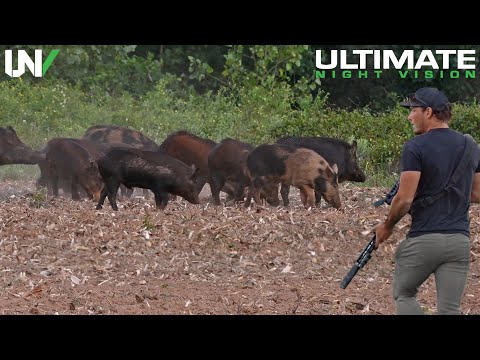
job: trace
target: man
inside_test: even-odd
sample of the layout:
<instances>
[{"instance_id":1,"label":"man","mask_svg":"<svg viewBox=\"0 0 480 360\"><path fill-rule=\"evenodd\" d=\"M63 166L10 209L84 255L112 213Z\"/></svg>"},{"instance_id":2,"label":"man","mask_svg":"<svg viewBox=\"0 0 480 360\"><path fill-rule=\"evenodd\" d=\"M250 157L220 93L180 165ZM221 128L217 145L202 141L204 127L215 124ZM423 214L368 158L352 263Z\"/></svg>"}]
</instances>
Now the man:
<instances>
[{"instance_id":1,"label":"man","mask_svg":"<svg viewBox=\"0 0 480 360\"><path fill-rule=\"evenodd\" d=\"M406 239L400 243L395 255L396 262L393 283L393 296L396 304L397 314L424 314L416 298L420 286L434 273L436 282L438 314L461 314L460 305L467 279L470 262L469 206L471 202L480 203L480 149L475 146L468 160L467 169L453 188L443 192L462 157L466 148L466 139L464 135L449 128L448 123L452 115L452 108L444 93L435 88L422 88L400 105L411 109L408 117L416 137L404 143L402 157L402 170L398 192L392 201L390 210L385 222L376 226L376 248L391 236L396 223L409 211L412 217L412 224ZM430 196L436 198L434 202L428 203L421 201ZM433 196L442 193L439 197Z\"/></svg>"}]
</instances>

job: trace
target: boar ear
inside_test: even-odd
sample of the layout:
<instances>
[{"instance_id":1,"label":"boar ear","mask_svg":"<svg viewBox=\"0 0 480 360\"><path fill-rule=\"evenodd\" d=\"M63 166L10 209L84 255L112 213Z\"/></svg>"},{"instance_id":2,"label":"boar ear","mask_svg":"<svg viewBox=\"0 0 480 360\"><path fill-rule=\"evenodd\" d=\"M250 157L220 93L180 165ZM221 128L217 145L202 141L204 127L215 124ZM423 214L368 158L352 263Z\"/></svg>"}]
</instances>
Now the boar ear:
<instances>
[{"instance_id":1,"label":"boar ear","mask_svg":"<svg viewBox=\"0 0 480 360\"><path fill-rule=\"evenodd\" d=\"M191 179L194 179L199 171L199 167L198 169L194 164L191 165L192 171Z\"/></svg>"},{"instance_id":2,"label":"boar ear","mask_svg":"<svg viewBox=\"0 0 480 360\"><path fill-rule=\"evenodd\" d=\"M13 138L18 137L16 133L16 132L12 126L8 126L4 129L6 129L6 132L10 138L11 136L12 140Z\"/></svg>"},{"instance_id":3,"label":"boar ear","mask_svg":"<svg viewBox=\"0 0 480 360\"><path fill-rule=\"evenodd\" d=\"M336 175L337 173L338 175L338 167L336 163L334 164L333 164L332 169Z\"/></svg>"},{"instance_id":4,"label":"boar ear","mask_svg":"<svg viewBox=\"0 0 480 360\"><path fill-rule=\"evenodd\" d=\"M355 159L357 155L357 144L356 140L353 140L353 143L351 145L350 152Z\"/></svg>"},{"instance_id":5,"label":"boar ear","mask_svg":"<svg viewBox=\"0 0 480 360\"><path fill-rule=\"evenodd\" d=\"M357 147L357 141L355 140L354 139L351 145L352 152L353 151L355 151L356 153Z\"/></svg>"}]
</instances>

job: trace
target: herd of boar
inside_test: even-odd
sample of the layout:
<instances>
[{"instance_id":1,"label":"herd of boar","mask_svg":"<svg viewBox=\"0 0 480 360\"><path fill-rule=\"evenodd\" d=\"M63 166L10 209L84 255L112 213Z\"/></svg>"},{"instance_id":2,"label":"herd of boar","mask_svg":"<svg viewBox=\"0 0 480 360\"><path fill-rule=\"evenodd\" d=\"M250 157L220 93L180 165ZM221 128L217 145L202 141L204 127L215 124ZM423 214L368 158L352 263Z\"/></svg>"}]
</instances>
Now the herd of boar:
<instances>
[{"instance_id":1,"label":"herd of boar","mask_svg":"<svg viewBox=\"0 0 480 360\"><path fill-rule=\"evenodd\" d=\"M299 189L302 203L305 207L318 205L323 197L327 203L337 209L342 208L338 184L344 181L364 182L367 178L357 163L357 141L350 144L342 140L325 137L284 137L271 144L253 145L229 138L217 143L185 131L180 131L170 134L160 145L140 132L128 128L110 125L98 125L88 128L82 138L57 138L50 140L40 151L34 151L20 141L12 126L0 127L0 165L11 164L38 164L41 172L36 187L46 186L49 193L57 197L60 186L64 193L70 193L73 199L80 199L80 189L97 202L96 208L100 209L107 197L113 210L118 210L116 199L119 188L128 197L134 187L152 190L157 208L164 209L172 196L180 196L191 203L198 204L200 192L205 184L209 182L214 205L220 205L220 191L227 193L227 200L244 201L245 208L250 206L252 197L257 205L264 199L272 206L279 205L279 184L281 197L285 206L289 204L289 187L294 186Z\"/></svg>"}]
</instances>

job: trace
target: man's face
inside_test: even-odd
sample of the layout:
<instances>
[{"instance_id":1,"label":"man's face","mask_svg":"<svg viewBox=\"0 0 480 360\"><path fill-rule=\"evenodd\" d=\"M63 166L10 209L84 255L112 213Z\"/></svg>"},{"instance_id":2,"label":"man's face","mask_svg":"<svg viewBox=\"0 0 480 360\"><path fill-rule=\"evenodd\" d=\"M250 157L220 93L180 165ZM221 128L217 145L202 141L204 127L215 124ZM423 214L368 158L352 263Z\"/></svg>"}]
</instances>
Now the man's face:
<instances>
[{"instance_id":1,"label":"man's face","mask_svg":"<svg viewBox=\"0 0 480 360\"><path fill-rule=\"evenodd\" d=\"M426 130L426 115L425 108L421 107L411 107L410 109L410 113L408 117L408 119L412 125L412 129L414 134L417 135L424 133Z\"/></svg>"}]
</instances>

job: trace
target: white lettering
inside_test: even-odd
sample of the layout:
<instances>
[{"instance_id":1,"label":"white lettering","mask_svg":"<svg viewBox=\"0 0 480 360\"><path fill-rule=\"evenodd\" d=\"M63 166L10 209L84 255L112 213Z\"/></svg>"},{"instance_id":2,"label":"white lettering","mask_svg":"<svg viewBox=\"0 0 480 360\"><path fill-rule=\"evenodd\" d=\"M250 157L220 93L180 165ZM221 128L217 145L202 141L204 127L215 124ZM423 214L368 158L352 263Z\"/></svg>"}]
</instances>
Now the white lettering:
<instances>
[{"instance_id":1,"label":"white lettering","mask_svg":"<svg viewBox=\"0 0 480 360\"><path fill-rule=\"evenodd\" d=\"M356 64L348 64L347 61L347 50L341 50L340 53L340 57L341 63L340 65L341 69L358 69L358 65Z\"/></svg>"},{"instance_id":2,"label":"white lettering","mask_svg":"<svg viewBox=\"0 0 480 360\"><path fill-rule=\"evenodd\" d=\"M374 51L372 50L353 50L352 53L360 55L359 64L359 68L362 69L366 69L366 56L370 54L373 54Z\"/></svg>"},{"instance_id":3,"label":"white lettering","mask_svg":"<svg viewBox=\"0 0 480 360\"><path fill-rule=\"evenodd\" d=\"M456 54L456 50L436 50L436 53L442 55L443 57L442 64L442 68L445 69L449 69L450 67L450 55L454 55Z\"/></svg>"},{"instance_id":4,"label":"white lettering","mask_svg":"<svg viewBox=\"0 0 480 360\"><path fill-rule=\"evenodd\" d=\"M439 69L438 65L434 56L431 50L422 50L422 51L419 57L415 66L415 69L420 69L425 66L430 66L434 69ZM428 58L428 60L425 59Z\"/></svg>"},{"instance_id":5,"label":"white lettering","mask_svg":"<svg viewBox=\"0 0 480 360\"><path fill-rule=\"evenodd\" d=\"M18 66L18 70L13 70L13 59L12 50L5 50L5 73L11 77L19 77L25 73L25 66L27 66L31 73L36 77L42 77L42 50L35 50L35 62L31 60L31 59L25 50L18 50L18 60L17 62Z\"/></svg>"},{"instance_id":6,"label":"white lettering","mask_svg":"<svg viewBox=\"0 0 480 360\"><path fill-rule=\"evenodd\" d=\"M460 70L475 69L475 54L476 50L453 50L449 49L437 50L422 50L416 59L414 50L403 50L398 57L393 50L385 50L355 49L350 51L341 49L343 50L330 50L330 62L328 63L325 56L322 60L322 50L316 50L316 68L323 70L330 70L339 67L340 70L348 70L357 69L366 70L368 67L369 56L373 55L373 69L388 69L393 68L399 70L417 70L427 68L438 70L441 62L441 69L450 69L452 64L456 69ZM30 59L25 58L26 54L21 54L24 56L20 62L20 51L19 53L19 73L23 70L26 63L29 68L32 64ZM5 58L11 63L11 54ZM349 64L349 54L352 59ZM38 65L36 59L35 67Z\"/></svg>"},{"instance_id":7,"label":"white lettering","mask_svg":"<svg viewBox=\"0 0 480 360\"><path fill-rule=\"evenodd\" d=\"M475 64L465 64L466 61L471 61L475 62L475 56L471 57L468 57L464 55L471 54L475 55L475 50L458 50L458 69L475 69Z\"/></svg>"},{"instance_id":8,"label":"white lettering","mask_svg":"<svg viewBox=\"0 0 480 360\"><path fill-rule=\"evenodd\" d=\"M323 64L322 61L322 50L316 50L316 67L320 69L332 69L336 67L337 67L338 59L337 50L332 50L331 53L330 59L330 64Z\"/></svg>"},{"instance_id":9,"label":"white lettering","mask_svg":"<svg viewBox=\"0 0 480 360\"><path fill-rule=\"evenodd\" d=\"M414 61L414 50L404 50L399 60L397 60L396 56L392 50L384 50L383 55L383 69L389 69L390 63L391 62L395 69L400 70L403 66L407 60L407 68L412 70Z\"/></svg>"}]
</instances>

